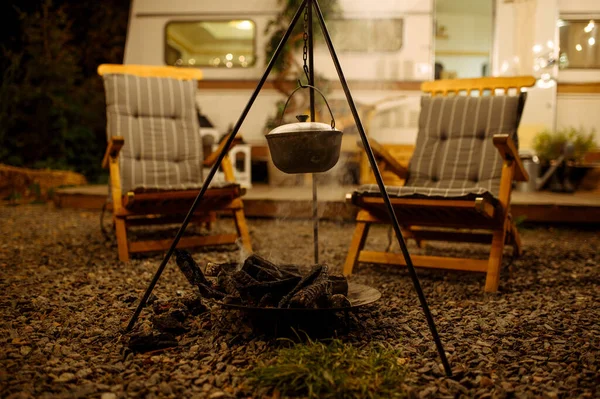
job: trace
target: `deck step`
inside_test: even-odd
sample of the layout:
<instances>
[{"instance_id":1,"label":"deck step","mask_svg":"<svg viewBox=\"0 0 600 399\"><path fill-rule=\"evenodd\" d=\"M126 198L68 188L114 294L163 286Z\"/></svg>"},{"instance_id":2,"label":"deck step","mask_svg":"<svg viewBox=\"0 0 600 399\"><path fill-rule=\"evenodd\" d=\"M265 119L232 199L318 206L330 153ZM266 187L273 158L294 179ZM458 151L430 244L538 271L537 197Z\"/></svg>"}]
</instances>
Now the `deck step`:
<instances>
[{"instance_id":1,"label":"deck step","mask_svg":"<svg viewBox=\"0 0 600 399\"><path fill-rule=\"evenodd\" d=\"M511 209L514 219L524 218L529 222L572 223L581 223L585 224L600 223L600 194L593 192L577 192L573 194L563 194L543 191L530 193L513 192ZM243 198L246 216L251 217L271 217L309 219L312 215L312 192L310 187L273 187L266 185L254 185ZM108 187L104 184L57 189L54 201L57 207L85 209L101 209L108 197ZM318 193L319 207L319 214L322 219L352 221L356 216L357 208L345 202L345 194L352 191L354 187L332 186L334 187L319 187Z\"/></svg>"}]
</instances>

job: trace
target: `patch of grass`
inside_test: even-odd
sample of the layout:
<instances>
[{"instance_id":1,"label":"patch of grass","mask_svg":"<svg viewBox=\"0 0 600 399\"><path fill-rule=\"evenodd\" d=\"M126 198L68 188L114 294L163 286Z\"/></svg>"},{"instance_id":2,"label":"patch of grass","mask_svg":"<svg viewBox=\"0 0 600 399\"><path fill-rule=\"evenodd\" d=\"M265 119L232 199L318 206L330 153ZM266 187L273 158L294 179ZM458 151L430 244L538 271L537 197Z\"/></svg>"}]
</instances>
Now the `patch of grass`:
<instances>
[{"instance_id":1,"label":"patch of grass","mask_svg":"<svg viewBox=\"0 0 600 399\"><path fill-rule=\"evenodd\" d=\"M357 347L334 340L327 343L310 341L306 343L292 344L292 347L280 349L275 357L269 361L260 363L257 367L248 371L249 383L254 393L262 395L277 392L284 397L298 396L312 398L402 398L407 396L402 387L405 375L404 360L400 356L400 351L385 345L373 344L363 347Z\"/></svg>"}]
</instances>

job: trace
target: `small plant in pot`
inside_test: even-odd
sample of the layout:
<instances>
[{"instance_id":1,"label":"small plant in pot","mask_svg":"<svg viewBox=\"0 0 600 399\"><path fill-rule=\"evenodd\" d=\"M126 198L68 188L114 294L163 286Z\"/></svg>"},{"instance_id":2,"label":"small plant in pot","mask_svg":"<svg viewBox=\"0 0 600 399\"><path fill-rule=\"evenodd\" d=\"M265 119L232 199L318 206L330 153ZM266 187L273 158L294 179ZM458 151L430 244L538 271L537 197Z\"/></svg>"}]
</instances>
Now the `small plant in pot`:
<instances>
[{"instance_id":1,"label":"small plant in pot","mask_svg":"<svg viewBox=\"0 0 600 399\"><path fill-rule=\"evenodd\" d=\"M594 137L596 133L594 129L588 132L583 128L567 127L554 132L545 130L537 134L534 138L533 147L541 162L542 170L552 174L549 185L549 187L552 191L563 192L575 192L575 187L574 181L579 180L582 176L582 171L577 169L577 165L580 164L586 153L595 147Z\"/></svg>"},{"instance_id":2,"label":"small plant in pot","mask_svg":"<svg viewBox=\"0 0 600 399\"><path fill-rule=\"evenodd\" d=\"M541 162L549 164L550 162L558 159L561 155L565 154L565 148L569 143L573 147L568 159L577 162L581 160L589 150L595 148L594 138L595 132L593 128L589 133L583 128L570 127L561 129L555 132L548 130L541 131L534 137L533 146L535 151Z\"/></svg>"}]
</instances>

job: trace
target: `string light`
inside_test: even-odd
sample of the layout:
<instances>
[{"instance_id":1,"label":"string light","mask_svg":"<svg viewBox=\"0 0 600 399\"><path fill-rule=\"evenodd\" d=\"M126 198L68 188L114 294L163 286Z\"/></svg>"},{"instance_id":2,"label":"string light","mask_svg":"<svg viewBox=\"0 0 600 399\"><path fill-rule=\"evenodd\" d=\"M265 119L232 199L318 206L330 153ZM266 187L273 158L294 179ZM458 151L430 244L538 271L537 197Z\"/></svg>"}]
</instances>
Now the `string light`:
<instances>
[{"instance_id":1,"label":"string light","mask_svg":"<svg viewBox=\"0 0 600 399\"><path fill-rule=\"evenodd\" d=\"M252 21L247 20L244 20L237 22L235 25L237 29L242 30L250 30L253 28L253 24Z\"/></svg>"}]
</instances>

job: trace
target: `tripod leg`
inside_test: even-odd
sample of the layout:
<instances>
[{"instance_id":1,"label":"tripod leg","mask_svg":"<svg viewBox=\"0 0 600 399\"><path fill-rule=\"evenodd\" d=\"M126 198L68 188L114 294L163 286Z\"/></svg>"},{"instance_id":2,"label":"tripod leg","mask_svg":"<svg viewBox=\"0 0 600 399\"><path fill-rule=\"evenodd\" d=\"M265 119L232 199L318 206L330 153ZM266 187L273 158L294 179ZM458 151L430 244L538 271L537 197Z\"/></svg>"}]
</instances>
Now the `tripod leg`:
<instances>
[{"instance_id":1,"label":"tripod leg","mask_svg":"<svg viewBox=\"0 0 600 399\"><path fill-rule=\"evenodd\" d=\"M225 156L254 102L266 80L277 59L284 47L292 32L294 27L306 5L306 0L304 0L298 9L292 20L288 29L281 40L262 77L243 111L234 128L227 139L226 143L209 173L201 189L193 203L171 245L136 309L129 322L126 331L130 331L134 326L141 312L166 266L197 207L201 201L209 185L213 179Z\"/></svg>"},{"instance_id":2,"label":"tripod leg","mask_svg":"<svg viewBox=\"0 0 600 399\"><path fill-rule=\"evenodd\" d=\"M374 174L381 194L383 198L398 241L408 268L413 284L424 312L432 335L447 376L451 376L452 372L449 364L435 324L412 262L395 213L367 137L363 127L357 110L336 54L319 5L317 0L313 0L319 22L334 65L358 130L365 151Z\"/></svg>"}]
</instances>

